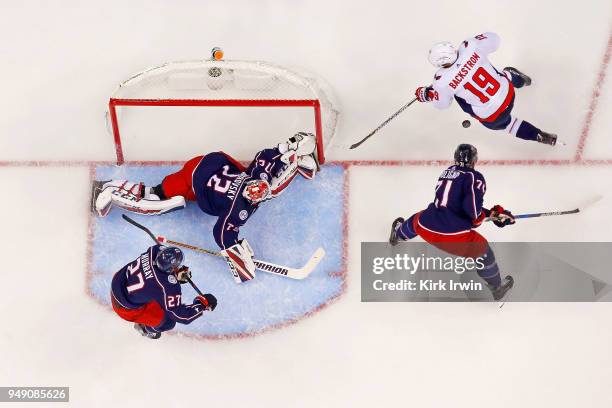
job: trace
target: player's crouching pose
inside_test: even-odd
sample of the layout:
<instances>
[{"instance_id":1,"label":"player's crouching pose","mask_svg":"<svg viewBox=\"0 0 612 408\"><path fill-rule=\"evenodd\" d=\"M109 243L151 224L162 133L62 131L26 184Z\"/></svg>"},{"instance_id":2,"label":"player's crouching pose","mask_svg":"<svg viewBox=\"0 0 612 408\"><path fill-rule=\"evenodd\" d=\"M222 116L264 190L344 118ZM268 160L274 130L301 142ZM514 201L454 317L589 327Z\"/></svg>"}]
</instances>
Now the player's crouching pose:
<instances>
[{"instance_id":1,"label":"player's crouching pose","mask_svg":"<svg viewBox=\"0 0 612 408\"><path fill-rule=\"evenodd\" d=\"M175 327L176 323L188 324L201 316L205 310L211 311L215 309L217 302L216 298L211 294L205 294L194 299L193 304L187 305L182 303L181 284L187 283L191 276L188 266L182 266L183 254L179 248L156 245L149 248L135 260L125 266L114 275L111 285L111 300L112 306L116 313L125 320L135 323L134 328L143 336L153 339L158 339L162 332L170 330Z\"/></svg>"},{"instance_id":2,"label":"player's crouching pose","mask_svg":"<svg viewBox=\"0 0 612 408\"><path fill-rule=\"evenodd\" d=\"M275 148L265 149L259 152L247 168L228 155L222 152L216 152L196 157L186 162L182 169L165 177L159 186L148 187L141 183L134 183L123 180L101 181L94 182L92 198L95 211L101 216L107 215L113 206L137 213L149 215L157 215L184 208L185 200L195 201L202 211L218 218L213 230L213 235L237 282L255 278L255 267L252 250L246 239L239 240L239 229L257 209L260 203L278 196L290 183L298 173L308 179L312 179L319 167L316 151L316 139L311 133L299 132L286 142L280 144Z\"/></svg>"},{"instance_id":3,"label":"player's crouching pose","mask_svg":"<svg viewBox=\"0 0 612 408\"><path fill-rule=\"evenodd\" d=\"M521 139L531 140L550 145L556 145L557 135L545 132L511 114L515 99L514 89L531 85L531 78L515 68L507 67L500 72L489 62L487 55L498 49L501 39L496 33L488 32L465 40L457 48L449 42L441 42L433 45L429 52L429 61L438 68L431 86L419 87L415 93L419 102L432 102L437 109L446 109L451 105L453 97L464 111L479 121L486 127L493 130L503 130Z\"/></svg>"},{"instance_id":4,"label":"player's crouching pose","mask_svg":"<svg viewBox=\"0 0 612 408\"><path fill-rule=\"evenodd\" d=\"M513 285L513 278L507 275L503 281L493 252L485 238L473 229L479 226L486 218L490 218L499 228L515 222L513 215L498 204L489 210L483 207L483 199L486 189L486 184L483 175L474 169L477 158L477 150L473 145L461 144L456 149L454 159L456 164L443 171L436 186L434 201L426 209L415 214L406 220L398 218L393 222L389 242L395 246L399 240L409 240L419 235L426 241L439 248L454 255L472 258L483 257L483 268L477 270L478 275L485 280L492 293L495 300L500 300Z\"/></svg>"}]
</instances>

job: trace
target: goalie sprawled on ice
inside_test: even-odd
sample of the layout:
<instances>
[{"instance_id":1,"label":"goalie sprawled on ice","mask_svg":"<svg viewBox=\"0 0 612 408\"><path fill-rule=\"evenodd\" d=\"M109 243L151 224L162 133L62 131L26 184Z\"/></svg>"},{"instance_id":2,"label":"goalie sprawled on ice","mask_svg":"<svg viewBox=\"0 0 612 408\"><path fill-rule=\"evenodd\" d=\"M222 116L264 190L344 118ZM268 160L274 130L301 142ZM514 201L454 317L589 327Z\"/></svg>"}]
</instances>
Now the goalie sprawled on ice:
<instances>
[{"instance_id":1,"label":"goalie sprawled on ice","mask_svg":"<svg viewBox=\"0 0 612 408\"><path fill-rule=\"evenodd\" d=\"M246 239L239 240L239 229L257 209L260 203L278 196L290 183L298 173L308 179L312 179L319 167L316 151L316 139L311 133L300 132L285 142L280 144L275 148L260 150L247 168L224 152L215 152L196 157L186 162L181 170L165 177L159 185L151 187L124 180L95 181L93 185L92 198L92 209L100 216L106 216L114 206L136 213L148 215L158 215L184 208L187 201L195 201L201 210L218 218L213 230L214 237L230 268L241 281L253 279L255 268L252 250Z\"/></svg>"}]
</instances>

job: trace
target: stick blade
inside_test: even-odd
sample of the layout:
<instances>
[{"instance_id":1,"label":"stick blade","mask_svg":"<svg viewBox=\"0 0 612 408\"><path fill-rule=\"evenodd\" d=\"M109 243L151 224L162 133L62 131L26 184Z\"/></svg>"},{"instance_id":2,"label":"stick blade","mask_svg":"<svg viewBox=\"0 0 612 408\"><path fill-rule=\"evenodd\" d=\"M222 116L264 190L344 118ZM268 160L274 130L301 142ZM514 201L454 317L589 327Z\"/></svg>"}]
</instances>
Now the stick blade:
<instances>
[{"instance_id":1,"label":"stick blade","mask_svg":"<svg viewBox=\"0 0 612 408\"><path fill-rule=\"evenodd\" d=\"M324 257L326 253L322 247L319 247L304 266L300 269L290 270L290 273L295 276L296 279L303 279L307 277L316 267Z\"/></svg>"},{"instance_id":2,"label":"stick blade","mask_svg":"<svg viewBox=\"0 0 612 408\"><path fill-rule=\"evenodd\" d=\"M603 195L599 194L596 195L584 201L578 208L580 212L581 212L590 207L602 199L603 199Z\"/></svg>"}]
</instances>

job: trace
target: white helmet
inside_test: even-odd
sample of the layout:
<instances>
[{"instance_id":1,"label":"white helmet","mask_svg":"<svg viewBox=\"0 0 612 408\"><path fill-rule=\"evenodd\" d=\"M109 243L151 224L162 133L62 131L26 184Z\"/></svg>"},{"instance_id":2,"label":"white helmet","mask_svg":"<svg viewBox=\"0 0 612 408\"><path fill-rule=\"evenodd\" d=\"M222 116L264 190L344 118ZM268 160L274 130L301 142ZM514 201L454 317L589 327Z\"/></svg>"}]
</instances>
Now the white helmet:
<instances>
[{"instance_id":1,"label":"white helmet","mask_svg":"<svg viewBox=\"0 0 612 408\"><path fill-rule=\"evenodd\" d=\"M454 45L449 42L445 41L434 44L429 51L428 59L431 64L439 68L445 65L454 63L457 60L458 56L457 50Z\"/></svg>"}]
</instances>

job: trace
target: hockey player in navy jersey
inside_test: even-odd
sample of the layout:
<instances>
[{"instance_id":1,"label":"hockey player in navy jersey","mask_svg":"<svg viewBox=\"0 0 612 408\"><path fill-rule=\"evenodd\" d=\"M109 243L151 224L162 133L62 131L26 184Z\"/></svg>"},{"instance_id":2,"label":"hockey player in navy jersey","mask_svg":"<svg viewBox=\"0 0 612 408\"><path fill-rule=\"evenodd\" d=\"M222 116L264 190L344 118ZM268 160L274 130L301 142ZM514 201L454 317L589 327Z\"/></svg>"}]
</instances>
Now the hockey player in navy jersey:
<instances>
[{"instance_id":1,"label":"hockey player in navy jersey","mask_svg":"<svg viewBox=\"0 0 612 408\"><path fill-rule=\"evenodd\" d=\"M114 275L111 285L111 300L112 306L116 313L125 320L135 323L134 328L143 336L153 339L158 339L162 332L173 329L177 323L188 324L201 316L204 311L213 311L218 303L216 299L211 293L196 297L191 305L182 304L181 284L187 283L191 275L188 267L182 266L183 254L181 250L175 247L167 247L160 245L156 245L149 248L136 259L122 268Z\"/></svg>"},{"instance_id":2,"label":"hockey player in navy jersey","mask_svg":"<svg viewBox=\"0 0 612 408\"><path fill-rule=\"evenodd\" d=\"M213 235L234 276L237 281L246 281L254 278L255 265L253 261L253 252L246 239L239 239L239 229L258 208L260 204L281 194L298 173L308 179L312 179L319 167L316 151L316 139L311 133L299 132L286 142L280 144L276 147L260 151L246 169L242 164L223 152L216 152L196 157L186 162L182 169L165 177L159 185L151 187L123 180L99 181L94 183L92 205L99 216L106 216L113 206L137 213L149 215L157 215L184 208L186 204L184 200L195 201L201 210L207 214L218 217L213 230Z\"/></svg>"},{"instance_id":3,"label":"hockey player in navy jersey","mask_svg":"<svg viewBox=\"0 0 612 408\"><path fill-rule=\"evenodd\" d=\"M457 147L454 156L455 164L444 170L438 179L435 191L435 199L426 209L414 214L406 220L400 217L393 222L389 241L392 245L420 236L426 241L439 248L454 255L472 258L483 257L484 267L477 270L478 275L485 280L492 293L495 300L500 300L513 285L513 277L507 276L502 280L494 254L487 241L483 236L474 230L488 217L498 228L515 223L513 215L498 204L489 209L483 208L483 200L486 189L486 183L482 174L474 169L477 159L477 150L473 145L462 144Z\"/></svg>"},{"instance_id":4,"label":"hockey player in navy jersey","mask_svg":"<svg viewBox=\"0 0 612 408\"><path fill-rule=\"evenodd\" d=\"M431 102L437 109L447 109L454 99L464 111L490 129L505 131L521 139L535 141L550 145L556 145L557 135L542 131L530 123L512 115L515 96L514 89L531 85L532 79L512 66L499 71L489 61L487 56L499 47L500 37L491 31L466 39L457 48L449 42L435 43L429 52L429 62L438 68L431 86L420 86L415 92L418 102Z\"/></svg>"}]
</instances>

